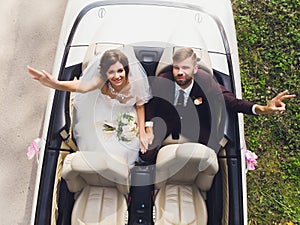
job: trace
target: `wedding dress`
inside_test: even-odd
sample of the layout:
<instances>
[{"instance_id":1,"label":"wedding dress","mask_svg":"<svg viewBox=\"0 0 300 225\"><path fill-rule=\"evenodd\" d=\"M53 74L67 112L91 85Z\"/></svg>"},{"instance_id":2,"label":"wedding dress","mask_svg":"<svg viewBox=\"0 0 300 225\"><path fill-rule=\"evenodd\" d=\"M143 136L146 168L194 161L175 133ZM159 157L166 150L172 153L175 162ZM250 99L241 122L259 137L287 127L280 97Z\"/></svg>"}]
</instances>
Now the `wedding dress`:
<instances>
[{"instance_id":1,"label":"wedding dress","mask_svg":"<svg viewBox=\"0 0 300 225\"><path fill-rule=\"evenodd\" d=\"M151 97L150 89L145 71L137 61L134 61L134 57L128 57L128 50L125 54L128 58L130 63L130 72L128 77L130 84L130 90L128 96L124 102L114 99L107 95L101 93L101 89L97 89L84 94L76 93L74 99L74 109L73 132L79 151L100 151L106 159L117 160L121 163L125 161L132 167L138 158L140 144L135 127L137 120L135 105L141 105L147 102ZM86 71L81 79L88 80L97 74L97 66L99 63L99 55L87 68ZM107 131L105 124L110 124L111 131ZM130 115L131 121L127 120Z\"/></svg>"}]
</instances>

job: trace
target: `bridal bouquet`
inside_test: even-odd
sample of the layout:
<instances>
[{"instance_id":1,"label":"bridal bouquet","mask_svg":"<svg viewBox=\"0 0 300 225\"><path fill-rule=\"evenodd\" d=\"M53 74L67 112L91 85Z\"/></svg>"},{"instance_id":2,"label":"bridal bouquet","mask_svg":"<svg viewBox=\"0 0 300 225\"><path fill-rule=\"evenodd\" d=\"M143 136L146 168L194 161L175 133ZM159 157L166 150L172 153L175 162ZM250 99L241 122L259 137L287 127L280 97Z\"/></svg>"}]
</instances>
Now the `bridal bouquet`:
<instances>
[{"instance_id":1,"label":"bridal bouquet","mask_svg":"<svg viewBox=\"0 0 300 225\"><path fill-rule=\"evenodd\" d=\"M121 113L118 117L116 123L116 125L113 125L109 123L105 122L103 126L103 130L109 132L113 131L116 132L118 139L121 141L129 142L133 140L138 134L138 129L135 114L131 113Z\"/></svg>"}]
</instances>

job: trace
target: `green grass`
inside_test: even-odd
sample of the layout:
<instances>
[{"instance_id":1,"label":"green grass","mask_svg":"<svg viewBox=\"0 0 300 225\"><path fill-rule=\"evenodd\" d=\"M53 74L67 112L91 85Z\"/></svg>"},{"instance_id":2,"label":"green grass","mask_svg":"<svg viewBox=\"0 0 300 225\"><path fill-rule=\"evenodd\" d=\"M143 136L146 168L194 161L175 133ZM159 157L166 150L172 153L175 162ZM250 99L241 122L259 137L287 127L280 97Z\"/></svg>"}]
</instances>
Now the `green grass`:
<instances>
[{"instance_id":1,"label":"green grass","mask_svg":"<svg viewBox=\"0 0 300 225\"><path fill-rule=\"evenodd\" d=\"M243 92L243 98L259 103L264 104L279 92L287 89L298 96L294 99L287 102L287 111L282 115L250 117L245 115L245 133L248 149L252 150L259 156L257 169L248 173L248 202L249 224L260 224L264 225L271 224L300 224L300 143L300 113L299 109L300 81L300 0L267 0L263 1L249 0L238 0L233 3L238 42L240 61Z\"/></svg>"}]
</instances>

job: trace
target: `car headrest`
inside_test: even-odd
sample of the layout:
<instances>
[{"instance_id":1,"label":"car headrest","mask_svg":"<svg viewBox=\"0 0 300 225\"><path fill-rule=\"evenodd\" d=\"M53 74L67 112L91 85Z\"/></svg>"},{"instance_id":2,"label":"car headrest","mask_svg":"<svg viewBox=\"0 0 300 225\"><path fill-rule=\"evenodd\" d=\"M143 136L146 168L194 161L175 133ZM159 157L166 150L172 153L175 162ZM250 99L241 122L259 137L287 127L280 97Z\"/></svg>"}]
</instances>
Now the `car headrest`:
<instances>
[{"instance_id":1,"label":"car headrest","mask_svg":"<svg viewBox=\"0 0 300 225\"><path fill-rule=\"evenodd\" d=\"M214 150L204 145L197 143L184 143L182 144L172 144L162 147L159 151L157 156L156 167L156 187L159 188L163 185L167 183L182 184L196 184L203 192L209 189L212 183L214 175L218 172L218 163L217 156Z\"/></svg>"},{"instance_id":2,"label":"car headrest","mask_svg":"<svg viewBox=\"0 0 300 225\"><path fill-rule=\"evenodd\" d=\"M125 159L121 163L120 158L117 160L112 158L108 159L109 155L105 155L101 152L91 151L78 151L67 156L64 161L62 172L62 176L65 180L70 191L75 192L80 191L84 186L89 185L107 187L116 187L124 194L128 193L129 179L129 173L130 175L129 167Z\"/></svg>"},{"instance_id":3,"label":"car headrest","mask_svg":"<svg viewBox=\"0 0 300 225\"><path fill-rule=\"evenodd\" d=\"M172 58L175 51L182 47L170 46L169 46L164 49L164 50L161 57L157 67L155 75L157 76L163 72L164 70L172 65ZM199 67L212 75L213 75L213 73L211 61L208 53L206 50L198 48L192 48L193 50L196 54L198 59L199 59L198 63Z\"/></svg>"},{"instance_id":4,"label":"car headrest","mask_svg":"<svg viewBox=\"0 0 300 225\"><path fill-rule=\"evenodd\" d=\"M106 51L112 49L118 49L123 47L123 45L121 44L101 43L92 43L94 44L90 44L87 50L84 58L82 64L82 72L86 68L89 62L97 55L102 54Z\"/></svg>"}]
</instances>

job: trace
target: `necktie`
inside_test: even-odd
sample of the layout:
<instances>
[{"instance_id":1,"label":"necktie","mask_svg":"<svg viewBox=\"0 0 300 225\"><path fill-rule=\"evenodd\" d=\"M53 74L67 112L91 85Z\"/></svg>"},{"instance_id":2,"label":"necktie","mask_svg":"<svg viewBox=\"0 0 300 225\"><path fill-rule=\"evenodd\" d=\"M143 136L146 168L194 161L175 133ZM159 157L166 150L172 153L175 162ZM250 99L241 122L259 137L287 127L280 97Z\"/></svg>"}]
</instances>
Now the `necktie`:
<instances>
[{"instance_id":1,"label":"necktie","mask_svg":"<svg viewBox=\"0 0 300 225\"><path fill-rule=\"evenodd\" d=\"M183 90L179 90L179 94L176 106L184 106L184 91Z\"/></svg>"},{"instance_id":2,"label":"necktie","mask_svg":"<svg viewBox=\"0 0 300 225\"><path fill-rule=\"evenodd\" d=\"M183 117L182 118L182 113L184 109L184 92L183 90L179 90L179 95L177 100L176 107L178 114L180 118L181 121ZM182 128L178 127L177 129L172 130L172 138L175 140L179 139L181 131L179 130Z\"/></svg>"}]
</instances>

